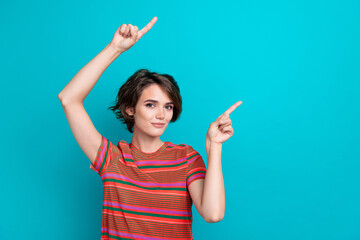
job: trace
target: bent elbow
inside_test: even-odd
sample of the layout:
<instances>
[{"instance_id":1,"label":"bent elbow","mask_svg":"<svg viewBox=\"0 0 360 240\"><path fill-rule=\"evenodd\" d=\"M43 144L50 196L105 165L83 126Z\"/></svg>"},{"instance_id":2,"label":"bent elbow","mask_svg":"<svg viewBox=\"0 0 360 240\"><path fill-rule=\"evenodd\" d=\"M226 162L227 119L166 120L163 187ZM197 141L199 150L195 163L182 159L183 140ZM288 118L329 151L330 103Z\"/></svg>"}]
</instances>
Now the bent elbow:
<instances>
[{"instance_id":1,"label":"bent elbow","mask_svg":"<svg viewBox=\"0 0 360 240\"><path fill-rule=\"evenodd\" d=\"M210 218L204 219L207 223L216 223L221 221L222 219L223 221L224 216L215 216Z\"/></svg>"}]
</instances>

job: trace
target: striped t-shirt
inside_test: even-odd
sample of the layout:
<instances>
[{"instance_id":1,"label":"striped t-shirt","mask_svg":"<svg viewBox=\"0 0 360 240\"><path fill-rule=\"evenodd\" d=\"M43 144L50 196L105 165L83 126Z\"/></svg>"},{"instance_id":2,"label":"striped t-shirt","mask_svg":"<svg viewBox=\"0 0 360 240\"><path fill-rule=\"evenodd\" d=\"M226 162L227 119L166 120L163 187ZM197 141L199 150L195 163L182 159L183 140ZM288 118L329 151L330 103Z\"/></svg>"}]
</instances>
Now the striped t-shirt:
<instances>
[{"instance_id":1,"label":"striped t-shirt","mask_svg":"<svg viewBox=\"0 0 360 240\"><path fill-rule=\"evenodd\" d=\"M156 151L152 153L144 153L131 143L121 140L117 146L103 136L101 141L94 164L90 163L90 168L99 174L103 183L103 197L102 218L101 239L144 239L148 240L181 239L192 239L192 200L188 190L189 184L198 179L205 179L206 169L204 162L200 154L189 145L166 142Z\"/></svg>"}]
</instances>

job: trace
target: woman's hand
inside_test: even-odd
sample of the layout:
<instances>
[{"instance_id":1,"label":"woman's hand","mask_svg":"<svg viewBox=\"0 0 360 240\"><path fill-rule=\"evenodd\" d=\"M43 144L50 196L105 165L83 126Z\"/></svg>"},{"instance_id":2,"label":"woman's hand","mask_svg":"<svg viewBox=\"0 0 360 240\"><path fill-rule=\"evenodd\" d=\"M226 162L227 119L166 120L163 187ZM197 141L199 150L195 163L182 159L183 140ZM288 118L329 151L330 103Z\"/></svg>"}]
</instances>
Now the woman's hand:
<instances>
[{"instance_id":1,"label":"woman's hand","mask_svg":"<svg viewBox=\"0 0 360 240\"><path fill-rule=\"evenodd\" d=\"M117 50L121 52L125 52L126 51L134 45L144 34L150 30L157 20L157 17L154 17L144 28L139 31L137 26L134 26L130 24L126 25L127 24L122 24L116 31L110 44L113 47Z\"/></svg>"},{"instance_id":2,"label":"woman's hand","mask_svg":"<svg viewBox=\"0 0 360 240\"><path fill-rule=\"evenodd\" d=\"M238 101L222 114L217 118L215 122L211 123L206 136L206 142L208 143L212 142L221 144L226 141L233 135L234 131L232 127L232 123L230 118L230 114L239 106L242 104L242 101Z\"/></svg>"}]
</instances>

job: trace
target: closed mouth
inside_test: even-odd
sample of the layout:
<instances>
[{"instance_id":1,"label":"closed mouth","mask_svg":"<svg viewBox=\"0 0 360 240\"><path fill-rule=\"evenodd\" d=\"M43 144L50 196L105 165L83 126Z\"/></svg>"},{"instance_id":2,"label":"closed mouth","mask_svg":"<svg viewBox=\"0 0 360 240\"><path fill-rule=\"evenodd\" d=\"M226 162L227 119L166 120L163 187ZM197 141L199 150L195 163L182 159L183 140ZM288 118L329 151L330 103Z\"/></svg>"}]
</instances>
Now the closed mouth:
<instances>
[{"instance_id":1,"label":"closed mouth","mask_svg":"<svg viewBox=\"0 0 360 240\"><path fill-rule=\"evenodd\" d=\"M165 124L156 123L152 123L152 125L159 127L161 127L165 125Z\"/></svg>"}]
</instances>

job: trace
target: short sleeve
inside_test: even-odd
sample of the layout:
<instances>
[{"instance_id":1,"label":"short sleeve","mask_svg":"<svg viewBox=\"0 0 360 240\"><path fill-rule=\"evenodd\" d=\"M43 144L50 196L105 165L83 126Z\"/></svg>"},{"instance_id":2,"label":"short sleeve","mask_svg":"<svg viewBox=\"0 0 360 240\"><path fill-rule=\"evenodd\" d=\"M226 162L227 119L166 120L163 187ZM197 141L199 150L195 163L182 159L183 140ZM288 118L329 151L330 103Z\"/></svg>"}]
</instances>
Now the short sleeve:
<instances>
[{"instance_id":1,"label":"short sleeve","mask_svg":"<svg viewBox=\"0 0 360 240\"><path fill-rule=\"evenodd\" d=\"M188 144L187 149L187 160L188 166L186 182L187 186L188 186L194 181L198 179L205 179L206 173L206 167L204 161L199 153L190 146Z\"/></svg>"},{"instance_id":2,"label":"short sleeve","mask_svg":"<svg viewBox=\"0 0 360 240\"><path fill-rule=\"evenodd\" d=\"M100 175L102 174L107 167L109 165L113 149L114 146L113 145L108 139L103 136L102 135L101 142L101 143L98 149L96 157L94 163L90 163L90 168L92 169Z\"/></svg>"}]
</instances>

